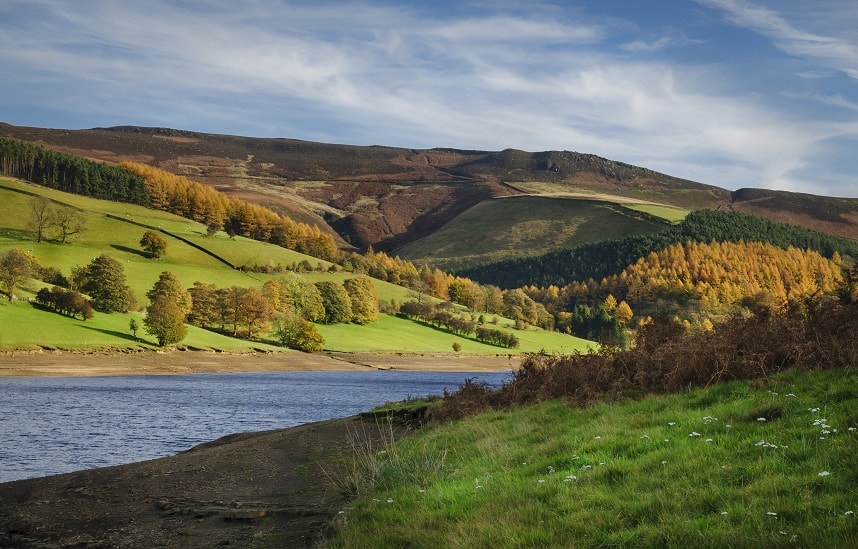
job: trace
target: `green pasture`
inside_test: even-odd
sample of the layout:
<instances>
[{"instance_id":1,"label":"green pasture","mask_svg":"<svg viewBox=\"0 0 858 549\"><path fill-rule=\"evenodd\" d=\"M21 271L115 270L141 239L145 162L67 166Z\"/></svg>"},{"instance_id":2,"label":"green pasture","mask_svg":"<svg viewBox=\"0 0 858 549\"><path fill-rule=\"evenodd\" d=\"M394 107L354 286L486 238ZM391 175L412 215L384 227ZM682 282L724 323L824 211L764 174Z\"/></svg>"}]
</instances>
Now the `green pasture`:
<instances>
[{"instance_id":1,"label":"green pasture","mask_svg":"<svg viewBox=\"0 0 858 549\"><path fill-rule=\"evenodd\" d=\"M0 299L0 349L27 349L43 347L67 350L105 348L135 348L154 349L158 348L156 339L144 332L141 313L115 314L95 313L94 318L84 321L78 318L70 318L32 306L25 298L12 303ZM234 338L188 325L188 336L182 341L182 345L202 349L232 351L250 351L256 349L272 351L285 351L283 348L263 343ZM140 328L135 339L129 328L131 318L136 319Z\"/></svg>"},{"instance_id":2,"label":"green pasture","mask_svg":"<svg viewBox=\"0 0 858 549\"><path fill-rule=\"evenodd\" d=\"M449 269L456 269L516 257L543 254L557 249L635 234L652 234L665 228L650 212L643 215L622 206L603 201L553 197L521 196L486 200L469 209L432 234L395 251L397 255L409 260L428 263Z\"/></svg>"},{"instance_id":3,"label":"green pasture","mask_svg":"<svg viewBox=\"0 0 858 549\"><path fill-rule=\"evenodd\" d=\"M642 212L660 218L664 219L672 223L678 223L684 220L690 212L689 210L668 206L652 204L624 204L626 208Z\"/></svg>"},{"instance_id":4,"label":"green pasture","mask_svg":"<svg viewBox=\"0 0 858 549\"><path fill-rule=\"evenodd\" d=\"M391 315L381 314L378 322L363 325L347 324L319 325L318 329L325 339L327 349L340 351L363 352L394 350L409 352L422 352L453 353L453 343L460 343L462 354L520 354L524 352L537 352L544 350L556 353L586 352L594 343L567 335L535 329L525 330L508 329L520 339L520 347L516 349L509 349L481 343L471 338L462 337L409 320Z\"/></svg>"},{"instance_id":5,"label":"green pasture","mask_svg":"<svg viewBox=\"0 0 858 549\"><path fill-rule=\"evenodd\" d=\"M353 465L334 478L336 487L360 497L341 511L333 547L447 547L464 548L535 547L858 547L858 467L854 458L858 440L856 373L851 370L782 373L764 383L734 382L680 394L574 409L560 400L489 413L427 429L417 434L370 448L355 443Z\"/></svg>"},{"instance_id":6,"label":"green pasture","mask_svg":"<svg viewBox=\"0 0 858 549\"><path fill-rule=\"evenodd\" d=\"M163 271L172 271L187 288L200 281L221 286L260 286L267 280L278 276L239 271L180 239L161 233L168 245L165 256L157 261L149 259L138 243L147 229L131 222L163 228L237 265L289 265L306 259L314 268L320 263L328 268L330 263L276 246L239 237L229 238L224 232L208 238L202 225L173 215L136 206L71 195L0 177L0 202L3 214L0 218L0 252L17 246L34 254L42 265L55 267L68 277L73 267L85 265L103 252L123 263L128 284L132 287L139 305L146 306L145 295ZM96 313L94 320L82 322L17 303L0 309L1 345L11 348L43 345L66 348L137 345L128 331L129 315ZM449 334L409 321L383 315L381 322L367 326L349 325L320 326L328 349L346 351L380 350L397 352L422 351L452 352L452 343L457 340L462 346L462 353L495 353L508 351ZM46 196L57 202L79 208L86 221L86 230L63 244L52 241L37 243L27 223L31 209L32 196L15 190ZM569 336L534 330L518 331L522 351L566 352L584 347L588 343ZM189 326L189 336L182 343L194 347L224 349L248 349L259 345L254 342L245 342ZM413 299L413 291L379 280L373 280L380 301L401 303ZM339 282L358 275L342 271L330 272L313 271L302 275L307 281L332 280ZM43 284L31 281L23 297L32 297ZM106 212L123 219L108 217Z\"/></svg>"}]
</instances>

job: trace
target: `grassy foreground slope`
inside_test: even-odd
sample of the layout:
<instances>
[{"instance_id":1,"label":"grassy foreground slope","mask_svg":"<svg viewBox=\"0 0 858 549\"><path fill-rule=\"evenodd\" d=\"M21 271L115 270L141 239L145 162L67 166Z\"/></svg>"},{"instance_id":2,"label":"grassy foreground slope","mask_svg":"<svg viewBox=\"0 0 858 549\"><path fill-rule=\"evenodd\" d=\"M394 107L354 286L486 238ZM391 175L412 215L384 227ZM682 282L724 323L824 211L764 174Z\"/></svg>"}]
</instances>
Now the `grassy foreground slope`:
<instances>
[{"instance_id":1,"label":"grassy foreground slope","mask_svg":"<svg viewBox=\"0 0 858 549\"><path fill-rule=\"evenodd\" d=\"M854 369L805 372L791 369L761 382L730 382L679 394L576 409L556 400L472 417L376 448L365 448L357 453L363 466L338 479L346 490L368 485L374 488L342 513L333 547L593 547L616 546L659 547L855 547L858 543L858 468L853 457L858 446L858 394Z\"/></svg>"},{"instance_id":2,"label":"grassy foreground slope","mask_svg":"<svg viewBox=\"0 0 858 549\"><path fill-rule=\"evenodd\" d=\"M287 266L307 260L313 266L329 267L330 263L280 247L240 237L230 238L223 232L209 238L201 224L167 213L132 205L93 199L52 190L7 178L0 178L0 252L16 247L31 251L43 266L54 266L67 276L73 267L83 265L104 252L123 263L128 283L140 304L146 305L145 295L164 270L172 271L187 288L197 281L213 283L219 286L260 286L268 279L276 276L241 271L229 266ZM128 328L131 317L141 320L140 314L96 314L94 319L86 322L37 309L24 301L10 303L2 299L0 303L0 348L56 347L61 348L122 347L153 347L156 340L141 330L135 339ZM320 326L330 351L389 351L452 352L452 343L460 342L463 352L473 354L506 354L510 351L455 336L403 319L382 315L382 322L368 326L348 325ZM52 241L37 242L27 226L33 195L49 197L57 205L63 204L78 208L86 221L86 231L63 244ZM514 354L544 350L562 352L588 348L589 342L558 333L519 331L521 346ZM189 326L188 337L181 343L191 347L226 350L281 349L264 341L245 341ZM166 230L170 234L161 234L169 242L165 257L158 261L148 258L139 245L145 226ZM410 299L409 289L378 280L373 280L379 299L401 303ZM351 273L314 271L303 276L312 282L327 279L339 281L356 276ZM44 283L32 280L24 288L24 297L32 297Z\"/></svg>"}]
</instances>

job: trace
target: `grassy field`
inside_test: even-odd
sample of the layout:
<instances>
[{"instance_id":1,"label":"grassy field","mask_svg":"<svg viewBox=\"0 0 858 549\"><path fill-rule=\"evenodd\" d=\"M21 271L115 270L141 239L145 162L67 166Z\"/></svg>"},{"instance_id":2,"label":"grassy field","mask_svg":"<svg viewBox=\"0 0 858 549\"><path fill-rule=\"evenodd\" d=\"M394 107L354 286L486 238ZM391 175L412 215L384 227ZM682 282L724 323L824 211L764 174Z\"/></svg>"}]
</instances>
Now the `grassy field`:
<instances>
[{"instance_id":1,"label":"grassy field","mask_svg":"<svg viewBox=\"0 0 858 549\"><path fill-rule=\"evenodd\" d=\"M461 346L461 354L518 354L550 349L554 352L567 354L576 351L586 352L594 344L589 341L562 334L533 329L527 330L517 330L506 328L520 339L520 347L516 349L508 349L481 343L473 339L461 337L408 320L389 315L380 315L380 321L360 326L349 324L319 325L319 330L332 350L365 351L371 352L390 350L392 335L397 339L397 347L415 352L453 353L452 344L458 342Z\"/></svg>"},{"instance_id":2,"label":"grassy field","mask_svg":"<svg viewBox=\"0 0 858 549\"><path fill-rule=\"evenodd\" d=\"M43 265L56 267L67 276L73 267L84 265L103 252L124 264L127 280L140 304L146 304L145 295L163 271L172 271L187 288L197 281L214 283L220 286L261 286L265 280L276 276L239 271L179 239L163 235L168 244L166 256L158 262L148 258L140 248L139 242L146 228L104 215L109 214L136 223L163 228L221 257L234 265L288 265L306 260L313 266L331 264L290 250L240 237L230 238L223 232L208 238L204 226L176 216L136 206L92 199L41 188L15 180L0 178L0 202L4 214L0 218L0 252L13 247L23 248L33 253ZM156 341L140 330L141 340L134 339L128 329L130 315L96 313L95 318L87 322L36 309L23 301L14 304L0 303L0 348L26 348L40 346L66 348L152 346ZM339 351L451 352L454 340L462 344L462 354L494 354L508 351L451 335L413 322L382 315L382 321L367 326L349 325L320 326L328 349ZM24 193L35 193L81 209L86 221L87 231L63 244L51 241L36 242L27 226L32 196ZM591 343L566 335L530 330L517 333L522 346L512 353L540 351L565 352L585 348ZM193 347L232 350L274 347L224 336L189 326L189 333L183 344ZM374 284L380 300L401 302L411 300L408 289L375 279ZM333 280L340 282L355 275L350 273L313 271L303 275L308 281ZM43 284L34 280L25 286L22 298L32 297Z\"/></svg>"},{"instance_id":3,"label":"grassy field","mask_svg":"<svg viewBox=\"0 0 858 549\"><path fill-rule=\"evenodd\" d=\"M660 218L664 219L672 223L678 223L684 220L688 214L689 210L668 206L649 204L628 204L624 206L633 210L642 212Z\"/></svg>"},{"instance_id":4,"label":"grassy field","mask_svg":"<svg viewBox=\"0 0 858 549\"><path fill-rule=\"evenodd\" d=\"M858 395L855 371L784 372L762 384L735 382L686 393L581 409L554 402L489 413L448 424L372 449L355 443L357 467L335 478L341 490L359 490L362 496L341 513L335 547L637 547L858 547L858 469L854 458L858 442Z\"/></svg>"},{"instance_id":5,"label":"grassy field","mask_svg":"<svg viewBox=\"0 0 858 549\"><path fill-rule=\"evenodd\" d=\"M634 234L650 234L663 229L665 225L655 218L668 211L668 207L652 208L643 215L623 206L606 202L582 199L523 196L484 201L460 215L432 235L398 249L395 253L406 259L423 261L449 269L462 268L515 256L543 254L553 250Z\"/></svg>"}]
</instances>

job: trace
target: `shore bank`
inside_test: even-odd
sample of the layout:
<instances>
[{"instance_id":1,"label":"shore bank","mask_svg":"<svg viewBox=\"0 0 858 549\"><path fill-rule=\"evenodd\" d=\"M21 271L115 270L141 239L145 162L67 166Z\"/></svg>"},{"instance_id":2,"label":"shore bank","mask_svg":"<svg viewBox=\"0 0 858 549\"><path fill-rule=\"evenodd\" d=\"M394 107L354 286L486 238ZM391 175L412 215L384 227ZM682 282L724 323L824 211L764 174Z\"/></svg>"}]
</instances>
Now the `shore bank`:
<instances>
[{"instance_id":1,"label":"shore bank","mask_svg":"<svg viewBox=\"0 0 858 549\"><path fill-rule=\"evenodd\" d=\"M303 353L295 351L272 353L233 353L206 351L77 351L40 351L0 351L0 377L74 376L163 375L203 373L221 373L387 369L454 372L507 371L519 367L520 357L513 355L479 355L376 353Z\"/></svg>"},{"instance_id":2,"label":"shore bank","mask_svg":"<svg viewBox=\"0 0 858 549\"><path fill-rule=\"evenodd\" d=\"M172 456L154 460L0 484L0 546L56 548L63 547L175 547L196 548L222 546L245 547L312 547L323 537L337 517L347 516L348 500L332 480L352 456L356 446L369 444L379 449L387 439L404 436L405 428L366 422L354 417L313 423L282 430L231 435Z\"/></svg>"}]
</instances>

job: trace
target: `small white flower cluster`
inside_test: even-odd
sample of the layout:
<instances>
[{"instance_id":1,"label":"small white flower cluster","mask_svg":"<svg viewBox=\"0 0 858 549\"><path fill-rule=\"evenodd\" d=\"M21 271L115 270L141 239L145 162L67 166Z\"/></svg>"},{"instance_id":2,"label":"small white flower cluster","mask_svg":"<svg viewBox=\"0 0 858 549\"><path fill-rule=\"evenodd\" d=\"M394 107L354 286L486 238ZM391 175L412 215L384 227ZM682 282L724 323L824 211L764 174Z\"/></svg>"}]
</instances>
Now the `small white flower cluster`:
<instances>
[{"instance_id":1,"label":"small white flower cluster","mask_svg":"<svg viewBox=\"0 0 858 549\"><path fill-rule=\"evenodd\" d=\"M761 440L756 443L755 442L755 446L760 447L775 449L781 448L785 449L789 447L787 446L779 446L775 444L764 441L766 440Z\"/></svg>"},{"instance_id":2,"label":"small white flower cluster","mask_svg":"<svg viewBox=\"0 0 858 549\"><path fill-rule=\"evenodd\" d=\"M703 416L703 421L707 424L709 424L713 422L714 421L718 421L718 418L715 418L711 416L705 416L704 418Z\"/></svg>"},{"instance_id":3,"label":"small white flower cluster","mask_svg":"<svg viewBox=\"0 0 858 549\"><path fill-rule=\"evenodd\" d=\"M837 433L837 429L832 428L827 422L827 420L823 418L815 420L812 425L820 428L820 440L824 440L827 436L832 434Z\"/></svg>"}]
</instances>

